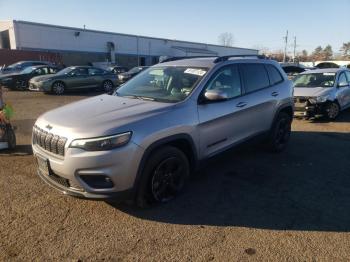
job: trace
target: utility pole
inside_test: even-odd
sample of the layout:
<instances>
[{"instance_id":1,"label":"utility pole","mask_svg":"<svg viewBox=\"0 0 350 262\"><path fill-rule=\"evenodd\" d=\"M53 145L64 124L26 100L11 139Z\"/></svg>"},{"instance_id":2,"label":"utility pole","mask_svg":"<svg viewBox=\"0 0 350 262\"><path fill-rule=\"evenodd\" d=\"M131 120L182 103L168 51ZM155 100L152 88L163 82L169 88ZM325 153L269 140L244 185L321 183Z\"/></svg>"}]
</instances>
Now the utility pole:
<instances>
[{"instance_id":1,"label":"utility pole","mask_svg":"<svg viewBox=\"0 0 350 262\"><path fill-rule=\"evenodd\" d=\"M285 46L283 60L284 64L286 61L287 48L288 40L288 31L287 29L286 36L284 38L285 42Z\"/></svg>"},{"instance_id":2,"label":"utility pole","mask_svg":"<svg viewBox=\"0 0 350 262\"><path fill-rule=\"evenodd\" d=\"M294 38L294 46L293 59L293 63L297 62L296 61L296 35Z\"/></svg>"}]
</instances>

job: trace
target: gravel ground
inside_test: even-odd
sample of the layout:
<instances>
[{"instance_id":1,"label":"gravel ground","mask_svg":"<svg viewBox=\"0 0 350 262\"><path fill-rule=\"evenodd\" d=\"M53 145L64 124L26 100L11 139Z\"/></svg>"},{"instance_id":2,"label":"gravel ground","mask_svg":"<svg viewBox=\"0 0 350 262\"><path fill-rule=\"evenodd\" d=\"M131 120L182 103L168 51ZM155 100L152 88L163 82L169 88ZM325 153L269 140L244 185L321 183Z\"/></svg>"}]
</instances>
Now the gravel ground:
<instances>
[{"instance_id":1,"label":"gravel ground","mask_svg":"<svg viewBox=\"0 0 350 262\"><path fill-rule=\"evenodd\" d=\"M169 204L145 210L141 210L125 204L113 204L104 202L83 200L62 195L49 187L37 177L30 147L31 128L36 118L44 111L87 97L78 93L60 97L28 92L5 92L5 99L14 105L16 112L13 123L17 128L18 149L14 152L0 151L0 260L28 261L32 260L49 261L53 260L66 261L118 260L139 261L185 260L190 261L290 261L348 261L350 256L350 133L350 111L345 111L336 122L294 120L290 146L282 154L269 154L253 145L246 145L209 160L201 171L192 178L184 194Z\"/></svg>"}]
</instances>

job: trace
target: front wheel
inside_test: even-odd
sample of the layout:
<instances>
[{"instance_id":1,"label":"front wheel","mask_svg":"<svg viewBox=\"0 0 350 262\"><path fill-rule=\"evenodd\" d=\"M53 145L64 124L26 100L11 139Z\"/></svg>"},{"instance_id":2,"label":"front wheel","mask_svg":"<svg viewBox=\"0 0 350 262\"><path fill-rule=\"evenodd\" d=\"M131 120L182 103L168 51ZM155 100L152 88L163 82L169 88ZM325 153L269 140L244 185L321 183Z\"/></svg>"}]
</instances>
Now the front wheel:
<instances>
[{"instance_id":1,"label":"front wheel","mask_svg":"<svg viewBox=\"0 0 350 262\"><path fill-rule=\"evenodd\" d=\"M103 82L102 87L103 91L107 93L111 92L112 91L114 87L113 83L109 80L107 80Z\"/></svg>"},{"instance_id":2,"label":"front wheel","mask_svg":"<svg viewBox=\"0 0 350 262\"><path fill-rule=\"evenodd\" d=\"M57 95L62 95L65 91L65 85L61 82L55 82L52 86L52 92Z\"/></svg>"},{"instance_id":3,"label":"front wheel","mask_svg":"<svg viewBox=\"0 0 350 262\"><path fill-rule=\"evenodd\" d=\"M184 153L175 147L167 146L154 152L148 160L142 174L140 186L138 192L137 201L137 205L141 207L146 207L155 204L164 203L173 199L182 191L189 176L190 170L188 159Z\"/></svg>"},{"instance_id":4,"label":"front wheel","mask_svg":"<svg viewBox=\"0 0 350 262\"><path fill-rule=\"evenodd\" d=\"M326 112L327 118L331 120L335 120L339 114L340 110L340 108L338 104L339 103L334 102L330 102L326 107Z\"/></svg>"},{"instance_id":5,"label":"front wheel","mask_svg":"<svg viewBox=\"0 0 350 262\"><path fill-rule=\"evenodd\" d=\"M273 152L279 152L283 151L286 147L289 141L291 133L291 118L288 114L284 112L280 112L276 118L274 123L270 131L269 136L267 140L267 145L269 150Z\"/></svg>"}]
</instances>

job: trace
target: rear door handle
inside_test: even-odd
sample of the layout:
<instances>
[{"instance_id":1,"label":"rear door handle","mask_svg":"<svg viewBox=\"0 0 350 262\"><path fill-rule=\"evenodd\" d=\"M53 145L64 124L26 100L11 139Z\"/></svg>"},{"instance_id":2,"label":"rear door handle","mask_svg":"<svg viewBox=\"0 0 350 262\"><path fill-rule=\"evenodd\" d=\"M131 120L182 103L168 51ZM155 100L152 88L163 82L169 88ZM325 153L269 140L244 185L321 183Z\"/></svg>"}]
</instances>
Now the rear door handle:
<instances>
[{"instance_id":1,"label":"rear door handle","mask_svg":"<svg viewBox=\"0 0 350 262\"><path fill-rule=\"evenodd\" d=\"M272 96L276 97L277 96L280 94L277 92L272 92L271 95Z\"/></svg>"},{"instance_id":2,"label":"rear door handle","mask_svg":"<svg viewBox=\"0 0 350 262\"><path fill-rule=\"evenodd\" d=\"M246 106L248 104L245 102L240 102L235 106L241 108Z\"/></svg>"}]
</instances>

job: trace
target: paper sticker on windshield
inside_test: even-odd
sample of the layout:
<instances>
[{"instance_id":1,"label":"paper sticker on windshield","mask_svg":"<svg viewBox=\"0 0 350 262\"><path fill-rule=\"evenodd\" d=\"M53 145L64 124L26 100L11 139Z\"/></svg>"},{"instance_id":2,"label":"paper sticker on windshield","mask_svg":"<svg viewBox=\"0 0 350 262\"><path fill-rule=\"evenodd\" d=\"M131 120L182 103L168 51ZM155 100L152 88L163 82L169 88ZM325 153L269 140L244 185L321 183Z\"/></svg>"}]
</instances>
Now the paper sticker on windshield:
<instances>
[{"instance_id":1,"label":"paper sticker on windshield","mask_svg":"<svg viewBox=\"0 0 350 262\"><path fill-rule=\"evenodd\" d=\"M328 76L335 76L335 73L323 73L323 75Z\"/></svg>"},{"instance_id":2,"label":"paper sticker on windshield","mask_svg":"<svg viewBox=\"0 0 350 262\"><path fill-rule=\"evenodd\" d=\"M190 68L186 69L184 73L192 74L194 75L203 76L206 72L205 70L201 69L195 69Z\"/></svg>"}]
</instances>

